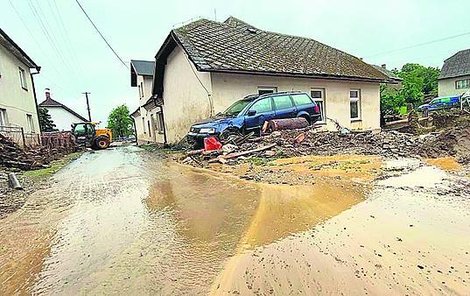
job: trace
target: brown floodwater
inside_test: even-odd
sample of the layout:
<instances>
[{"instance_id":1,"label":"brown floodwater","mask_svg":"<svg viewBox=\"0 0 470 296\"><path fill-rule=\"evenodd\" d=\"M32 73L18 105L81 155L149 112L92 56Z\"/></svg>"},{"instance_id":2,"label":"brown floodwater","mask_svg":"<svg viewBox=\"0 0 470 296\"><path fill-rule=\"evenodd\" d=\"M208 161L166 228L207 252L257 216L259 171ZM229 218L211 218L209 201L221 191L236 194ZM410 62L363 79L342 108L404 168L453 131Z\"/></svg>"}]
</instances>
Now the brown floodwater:
<instances>
[{"instance_id":1,"label":"brown floodwater","mask_svg":"<svg viewBox=\"0 0 470 296\"><path fill-rule=\"evenodd\" d=\"M469 287L470 213L469 199L438 194L452 185L452 178L444 172L430 167L422 167L407 174L372 183L373 174L380 165L379 158L343 156L336 159L307 158L278 161L271 169L284 169L287 173L319 178L309 185L267 184L241 180L230 174L188 167L144 153L133 147L123 147L85 155L55 175L50 188L34 193L23 208L0 221L0 294L152 294L175 295L238 294L245 295L284 294L465 294ZM424 184L416 181L420 176L426 176Z\"/></svg>"}]
</instances>

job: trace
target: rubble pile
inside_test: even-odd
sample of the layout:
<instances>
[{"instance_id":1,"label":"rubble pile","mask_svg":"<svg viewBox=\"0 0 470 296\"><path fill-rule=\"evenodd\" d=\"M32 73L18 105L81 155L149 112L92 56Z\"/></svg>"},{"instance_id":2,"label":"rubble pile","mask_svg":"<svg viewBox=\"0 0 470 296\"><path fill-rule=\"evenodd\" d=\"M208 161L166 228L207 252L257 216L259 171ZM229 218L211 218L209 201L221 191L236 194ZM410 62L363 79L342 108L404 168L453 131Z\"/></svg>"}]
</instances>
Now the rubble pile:
<instances>
[{"instance_id":1,"label":"rubble pile","mask_svg":"<svg viewBox=\"0 0 470 296\"><path fill-rule=\"evenodd\" d=\"M350 132L346 133L336 132L318 132L311 128L277 131L261 137L250 137L237 145L224 143L222 150L209 151L199 150L189 152L183 162L201 166L214 162L227 163L232 163L247 157L288 157L312 155L358 154L371 155L380 155L387 158L406 157L418 157L433 158L447 156L456 156L461 160L470 159L470 127L465 128L455 128L420 136L394 131L370 132Z\"/></svg>"},{"instance_id":2,"label":"rubble pile","mask_svg":"<svg viewBox=\"0 0 470 296\"><path fill-rule=\"evenodd\" d=\"M63 133L57 133L55 136L49 135L42 138L43 145L36 147L28 148L24 149L8 138L0 134L0 166L12 168L18 168L24 170L29 170L42 168L46 167L51 161L71 152L75 152L77 149L75 142L71 136L64 135Z\"/></svg>"}]
</instances>

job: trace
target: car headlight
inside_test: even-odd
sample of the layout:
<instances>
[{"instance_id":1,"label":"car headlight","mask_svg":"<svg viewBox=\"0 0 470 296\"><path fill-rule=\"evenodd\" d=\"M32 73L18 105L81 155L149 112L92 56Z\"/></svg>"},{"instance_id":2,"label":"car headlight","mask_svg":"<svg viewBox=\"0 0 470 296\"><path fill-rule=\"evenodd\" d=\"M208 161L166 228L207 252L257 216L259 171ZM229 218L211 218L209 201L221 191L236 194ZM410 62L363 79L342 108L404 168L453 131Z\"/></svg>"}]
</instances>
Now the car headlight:
<instances>
[{"instance_id":1,"label":"car headlight","mask_svg":"<svg viewBox=\"0 0 470 296\"><path fill-rule=\"evenodd\" d=\"M201 128L200 131L200 133L204 133L211 134L215 133L215 128Z\"/></svg>"}]
</instances>

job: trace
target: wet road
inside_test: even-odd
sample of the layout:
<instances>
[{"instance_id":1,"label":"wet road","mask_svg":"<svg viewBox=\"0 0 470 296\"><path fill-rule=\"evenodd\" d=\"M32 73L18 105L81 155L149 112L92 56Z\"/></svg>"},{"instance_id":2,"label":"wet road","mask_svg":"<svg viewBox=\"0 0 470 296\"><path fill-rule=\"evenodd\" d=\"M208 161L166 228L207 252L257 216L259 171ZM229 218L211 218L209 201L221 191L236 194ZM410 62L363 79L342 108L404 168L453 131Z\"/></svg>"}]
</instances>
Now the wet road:
<instances>
[{"instance_id":1,"label":"wet road","mask_svg":"<svg viewBox=\"0 0 470 296\"><path fill-rule=\"evenodd\" d=\"M253 295L372 294L468 294L470 277L470 198L454 190L454 181L447 173L429 166L419 167L407 174L379 181L370 192L343 184L337 187L324 184L308 186L262 185L221 174L182 166L156 158L133 147L124 147L85 155L55 175L51 188L34 193L22 209L0 220L0 294L148 294L181 295L230 294Z\"/></svg>"}]
</instances>

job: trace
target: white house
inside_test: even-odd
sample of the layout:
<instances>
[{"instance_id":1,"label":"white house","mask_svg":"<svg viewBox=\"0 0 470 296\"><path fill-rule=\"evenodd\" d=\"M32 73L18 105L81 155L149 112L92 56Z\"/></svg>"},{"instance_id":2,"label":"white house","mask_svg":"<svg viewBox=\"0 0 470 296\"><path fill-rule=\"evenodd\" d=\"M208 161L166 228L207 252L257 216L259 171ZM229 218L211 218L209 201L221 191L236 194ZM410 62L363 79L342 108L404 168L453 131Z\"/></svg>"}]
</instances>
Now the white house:
<instances>
[{"instance_id":1,"label":"white house","mask_svg":"<svg viewBox=\"0 0 470 296\"><path fill-rule=\"evenodd\" d=\"M33 145L39 143L40 128L39 126L36 97L34 86L33 74L38 74L41 68L9 37L4 31L0 29L0 133L9 137L16 141L17 143L22 144Z\"/></svg>"},{"instance_id":2,"label":"white house","mask_svg":"<svg viewBox=\"0 0 470 296\"><path fill-rule=\"evenodd\" d=\"M152 87L155 64L155 61L131 60L130 66L131 82L131 87L138 87L139 107L130 115L134 118L137 139L139 144L153 142L159 142L162 136L161 125L161 119L157 113L159 109L151 98L152 94Z\"/></svg>"},{"instance_id":3,"label":"white house","mask_svg":"<svg viewBox=\"0 0 470 296\"><path fill-rule=\"evenodd\" d=\"M68 107L61 103L51 98L51 94L49 89L45 89L45 100L39 104L39 107L47 109L49 114L51 115L51 118L56 127L59 131L67 131L71 130L71 125L74 123L83 122L87 122L87 119Z\"/></svg>"},{"instance_id":4,"label":"white house","mask_svg":"<svg viewBox=\"0 0 470 296\"><path fill-rule=\"evenodd\" d=\"M467 50L462 50L445 60L441 73L438 79L438 96L445 96L460 95L470 90L470 49L465 49Z\"/></svg>"},{"instance_id":5,"label":"white house","mask_svg":"<svg viewBox=\"0 0 470 296\"><path fill-rule=\"evenodd\" d=\"M309 93L321 108L323 129L336 129L335 124L329 118L337 121L342 125L354 130L380 129L380 83L388 82L388 77L380 71L356 57L312 39L281 34L262 30L233 17L229 17L226 21L222 22L201 19L172 30L157 53L153 86L152 99L156 107L154 112L163 120L159 132L164 134L156 142L175 143L185 136L192 124L224 110L235 101L249 94L282 91L303 91Z\"/></svg>"}]
</instances>

